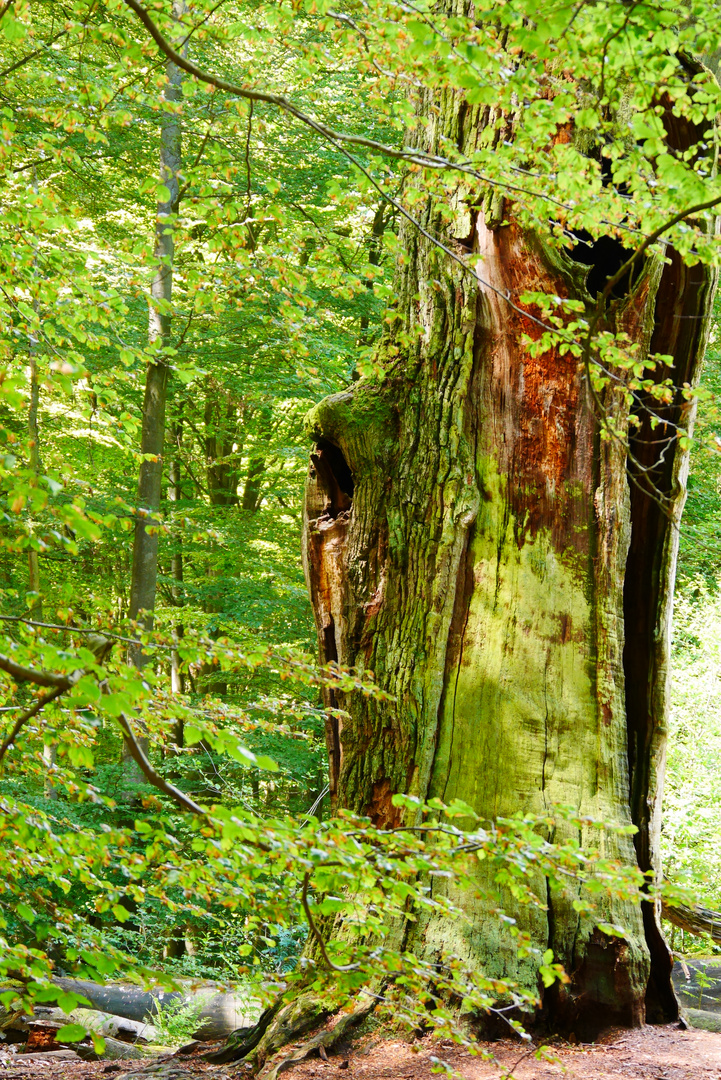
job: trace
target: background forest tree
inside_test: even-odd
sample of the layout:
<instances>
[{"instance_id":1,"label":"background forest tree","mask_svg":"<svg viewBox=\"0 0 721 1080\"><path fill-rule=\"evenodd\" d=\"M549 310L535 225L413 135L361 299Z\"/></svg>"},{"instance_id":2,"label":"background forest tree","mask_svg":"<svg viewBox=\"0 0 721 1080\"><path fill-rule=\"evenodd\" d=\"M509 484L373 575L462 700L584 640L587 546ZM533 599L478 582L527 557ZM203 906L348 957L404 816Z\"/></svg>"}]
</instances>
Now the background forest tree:
<instances>
[{"instance_id":1,"label":"background forest tree","mask_svg":"<svg viewBox=\"0 0 721 1080\"><path fill-rule=\"evenodd\" d=\"M325 727L318 685L338 678L315 670L313 626L299 556L307 441L303 425L308 408L352 383L379 384L394 361L387 344L413 346L396 333L398 232L433 220L429 205L446 207L439 226L462 238L471 182L457 168L464 147L443 137L433 146L441 165L406 154L417 95L476 94L476 107L498 108L502 54L480 57L458 11L440 25L424 7L362 6L328 14L318 5L228 4L148 7L163 32L195 65L227 84L290 98L301 119L270 101L247 99L185 73L179 98L168 93L168 61L129 8L119 3L15 3L1 9L3 210L0 222L4 455L0 463L5 502L2 530L3 655L34 669L84 675L73 689L27 721L2 761L3 843L8 862L4 968L41 984L50 967L101 975L126 966L248 980L254 967L269 975L292 969L308 930L299 908L296 836L286 814L329 816ZM664 838L667 875L691 882L699 899L718 907L715 838L718 834L716 665L718 477L714 399L704 398L682 549L670 789ZM568 105L543 94L527 138L483 148L482 165L509 187L524 184L523 221L553 234L559 251L573 238L629 228L628 172L636 168L650 206L633 205L635 227L649 232L674 210L717 197L717 183L691 151L663 161L663 135L650 112L625 141L614 138L601 96L587 105L587 131L608 140L609 159L587 157L583 171L562 139L551 162L541 155ZM578 38L587 53L606 59L607 94L623 84L629 52L646 78L650 98L659 86L699 125L715 123L718 89L705 75L685 88L672 59L679 47L710 55L718 45L712 11L697 3L682 26L675 5L626 12L606 5ZM119 717L128 715L149 746L156 772L197 802L216 805L241 863L246 839L277 828L285 847L273 868L256 859L256 879L235 878L214 854L198 869L199 833L125 761ZM139 516L138 473L158 464L142 455L143 395L147 372L162 366L168 383L159 517ZM131 589L134 529L159 543L153 624L139 668L126 648L136 637ZM531 87L575 15L560 6L528 29ZM32 687L8 672L3 678L4 738L36 700ZM704 238L708 220L680 221L670 239L682 252L714 265L716 248ZM159 164L163 134L175 125L180 141L177 194ZM171 266L160 248L172 229L172 300L152 286ZM541 306L540 315L557 334L575 313ZM53 838L40 872L29 858L48 829ZM712 344L706 370L706 388L717 391L718 360ZM517 33L526 12L507 6L508 27ZM239 833L227 822L231 807L248 816ZM162 332L147 335L150 295ZM169 849L176 851L177 873L160 873ZM355 695L371 693L357 674L347 677ZM484 187L487 215L504 213ZM319 897L341 887L330 879L317 883ZM321 117L326 133L311 130L308 117Z\"/></svg>"}]
</instances>

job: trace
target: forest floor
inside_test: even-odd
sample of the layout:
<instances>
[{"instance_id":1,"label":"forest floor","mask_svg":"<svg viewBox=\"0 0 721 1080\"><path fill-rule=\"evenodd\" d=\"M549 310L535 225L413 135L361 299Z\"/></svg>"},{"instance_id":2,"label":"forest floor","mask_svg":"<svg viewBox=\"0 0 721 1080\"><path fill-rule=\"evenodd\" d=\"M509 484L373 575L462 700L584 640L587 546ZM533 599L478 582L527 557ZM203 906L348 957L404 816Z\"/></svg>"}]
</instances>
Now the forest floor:
<instances>
[{"instance_id":1,"label":"forest floor","mask_svg":"<svg viewBox=\"0 0 721 1080\"><path fill-rule=\"evenodd\" d=\"M346 1053L335 1053L326 1061L313 1057L286 1074L293 1080L427 1080L433 1080L433 1058L446 1060L464 1080L504 1080L511 1075L517 1080L699 1080L721 1080L721 1035L699 1030L682 1030L675 1025L649 1026L639 1030L609 1029L592 1045L558 1042L550 1046L551 1060L536 1060L534 1047L527 1051L516 1041L506 1040L480 1044L495 1060L486 1060L471 1056L449 1043L439 1043L428 1036L411 1042L368 1036L349 1047ZM223 1080L247 1075L242 1066L211 1066L197 1055L168 1057L150 1062L89 1062L46 1059L23 1062L23 1055L0 1056L0 1080L183 1080Z\"/></svg>"}]
</instances>

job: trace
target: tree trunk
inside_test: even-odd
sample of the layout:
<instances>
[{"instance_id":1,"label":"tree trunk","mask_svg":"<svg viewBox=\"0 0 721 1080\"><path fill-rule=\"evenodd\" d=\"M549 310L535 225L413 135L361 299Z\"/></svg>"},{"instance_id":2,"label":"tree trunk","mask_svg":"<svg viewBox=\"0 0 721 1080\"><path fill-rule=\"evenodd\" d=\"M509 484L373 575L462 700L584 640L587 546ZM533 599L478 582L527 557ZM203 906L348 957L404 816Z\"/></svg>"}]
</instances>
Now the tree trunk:
<instances>
[{"instance_id":1,"label":"tree trunk","mask_svg":"<svg viewBox=\"0 0 721 1080\"><path fill-rule=\"evenodd\" d=\"M381 202L374 215L368 249L368 263L372 266L379 266L381 261L383 238L387 222L387 209L385 203ZM367 313L360 316L360 330L358 344L362 347L368 345L368 337L369 317ZM366 282L366 287L372 294L374 286L374 280L371 276Z\"/></svg>"},{"instance_id":2,"label":"tree trunk","mask_svg":"<svg viewBox=\"0 0 721 1080\"><path fill-rule=\"evenodd\" d=\"M223 506L235 506L238 502L238 476L236 452L233 448L238 425L237 406L230 393L220 394L217 384L213 381L209 381L206 397L204 415L205 433L206 471L209 497L212 505Z\"/></svg>"},{"instance_id":3,"label":"tree trunk","mask_svg":"<svg viewBox=\"0 0 721 1080\"><path fill-rule=\"evenodd\" d=\"M159 264L151 286L149 310L149 343L161 350L158 362L150 363L147 370L142 417L141 453L143 457L139 471L138 502L139 516L135 524L130 606L130 618L136 618L142 614L145 627L152 628L157 580L158 556L157 514L160 504L162 480L168 369L162 350L170 343L171 322L170 305L172 297L175 219L179 209L179 172L181 164L181 125L175 113L167 113L161 129L160 178L169 194L167 199L159 201L157 209L154 256ZM182 100L182 72L173 63L167 63L166 102L176 103ZM174 17L181 18L184 8L183 0L173 0Z\"/></svg>"},{"instance_id":4,"label":"tree trunk","mask_svg":"<svg viewBox=\"0 0 721 1080\"><path fill-rule=\"evenodd\" d=\"M254 455L250 460L244 486L241 506L243 510L255 513L259 508L261 501L262 482L266 469L266 458Z\"/></svg>"},{"instance_id":5,"label":"tree trunk","mask_svg":"<svg viewBox=\"0 0 721 1080\"><path fill-rule=\"evenodd\" d=\"M182 411L171 428L171 439L174 450L169 469L168 499L169 503L176 504L182 500L182 481L180 451L183 435ZM173 580L172 593L173 604L180 609L185 603L183 553L181 536L177 534L173 538L174 549L171 558L171 576ZM182 622L176 622L172 628L174 646L171 652L171 693L181 695L185 693L185 675L182 671L178 646L184 634L184 628ZM184 725L181 717L174 723L174 739L176 747L184 747Z\"/></svg>"},{"instance_id":6,"label":"tree trunk","mask_svg":"<svg viewBox=\"0 0 721 1080\"><path fill-rule=\"evenodd\" d=\"M141 455L137 500L138 506L134 534L129 615L131 619L139 619L147 630L152 629L158 575L158 519L162 487L168 371L164 350L170 344L175 222L179 206L179 172L181 164L181 123L174 112L167 112L162 123L160 153L160 180L167 190L169 198L160 200L157 207L154 254L158 264L151 288L149 308L149 345L158 347L157 362L148 363L142 414ZM182 71L169 61L166 68L167 80L163 96L168 103L176 103L182 100ZM134 782L141 782L140 772L125 746L122 764L127 778ZM148 661L140 647L131 647L131 659L139 669ZM173 0L173 16L180 20L184 11L184 0ZM143 748L147 753L147 740L140 738Z\"/></svg>"},{"instance_id":7,"label":"tree trunk","mask_svg":"<svg viewBox=\"0 0 721 1080\"><path fill-rule=\"evenodd\" d=\"M36 350L38 345L32 340L29 353L30 395L28 415L28 447L29 463L34 475L34 482L38 484L42 469L38 413L40 386ZM38 551L31 545L28 549L28 589L31 599L27 612L36 620L42 621L43 607ZM47 771L44 778L44 795L48 800L55 801L59 798L51 779L51 774L56 764L57 746L55 742L48 742L43 745L42 757ZM33 303L33 309L37 314L38 304L36 299ZM32 184L37 192L37 182L34 174Z\"/></svg>"},{"instance_id":8,"label":"tree trunk","mask_svg":"<svg viewBox=\"0 0 721 1080\"><path fill-rule=\"evenodd\" d=\"M629 438L637 460L648 466L667 503L660 510L644 478L627 479L627 454L622 441L603 438L582 369L571 355L554 350L533 357L522 339L540 337L540 328L502 299L528 290L584 300L587 306L617 265L605 264L602 245L593 245L590 269L521 225L513 204L502 207L476 190L449 227L440 215L427 214L421 224L456 252L482 258L483 287L410 226L404 226L397 280L397 327L379 347L386 374L380 381L364 380L320 403L308 417L313 448L306 492L304 559L323 659L369 671L394 702L329 693L326 704L347 714L326 722L332 804L368 814L378 826L399 826L402 813L390 802L394 793L465 800L485 819L565 805L607 821L638 826L636 839L605 836L605 853L658 872L658 837L667 709L669 634L677 539L687 462L670 428L646 443L645 425ZM550 947L571 976L570 985L543 992L543 1014L582 1036L613 1022L629 1025L678 1015L670 980L671 960L653 906L603 900L597 917L626 927L625 940L608 937L572 908L577 891L548 893L546 911L517 908L506 894L499 899L542 951ZM695 381L707 334L713 282L707 270L651 256L610 313L608 328L627 332L642 350L673 354L675 384ZM478 894L462 896L471 926L430 917L409 926L405 945L431 958L447 953L536 991L537 962L518 958L512 939ZM434 151L444 136L469 151L492 115L449 94L436 102ZM608 391L602 404L621 430L630 430L621 393ZM689 426L693 407L678 394L666 418ZM667 137L676 146L689 145L698 135L672 120ZM579 839L591 849L601 842L590 830Z\"/></svg>"},{"instance_id":9,"label":"tree trunk","mask_svg":"<svg viewBox=\"0 0 721 1080\"><path fill-rule=\"evenodd\" d=\"M672 902L664 901L662 905L662 916L674 925L692 934L699 936L708 935L715 944L721 944L721 913L706 908L699 905L690 906Z\"/></svg>"}]
</instances>

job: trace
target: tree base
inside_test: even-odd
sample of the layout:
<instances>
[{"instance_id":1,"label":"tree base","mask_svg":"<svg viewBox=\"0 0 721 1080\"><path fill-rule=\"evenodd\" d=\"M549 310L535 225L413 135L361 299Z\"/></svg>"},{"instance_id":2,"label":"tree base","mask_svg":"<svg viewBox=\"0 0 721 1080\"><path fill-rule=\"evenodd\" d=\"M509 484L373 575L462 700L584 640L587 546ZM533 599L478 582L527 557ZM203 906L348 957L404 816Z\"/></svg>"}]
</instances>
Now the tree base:
<instances>
[{"instance_id":1,"label":"tree base","mask_svg":"<svg viewBox=\"0 0 721 1080\"><path fill-rule=\"evenodd\" d=\"M280 1000L264 1012L255 1028L234 1041L232 1036L222 1050L206 1056L206 1060L216 1063L243 1062L251 1067L258 1080L276 1080L281 1073L316 1053L321 1055L336 1046L352 1028L360 1024L374 1009L376 1002L374 996L361 992L352 1009L331 1015L315 994L304 993L286 1005ZM297 1040L315 1029L320 1028L308 1039L296 1046Z\"/></svg>"}]
</instances>

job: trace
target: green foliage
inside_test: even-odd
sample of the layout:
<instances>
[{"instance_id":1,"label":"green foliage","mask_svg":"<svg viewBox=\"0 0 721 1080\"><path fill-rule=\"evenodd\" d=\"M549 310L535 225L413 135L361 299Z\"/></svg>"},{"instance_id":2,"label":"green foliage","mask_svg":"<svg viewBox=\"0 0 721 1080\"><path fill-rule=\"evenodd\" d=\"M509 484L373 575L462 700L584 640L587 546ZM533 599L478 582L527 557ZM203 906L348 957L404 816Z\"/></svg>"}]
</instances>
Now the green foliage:
<instances>
[{"instance_id":1,"label":"green foliage","mask_svg":"<svg viewBox=\"0 0 721 1080\"><path fill-rule=\"evenodd\" d=\"M721 909L721 868L718 839L721 829L721 782L718 765L721 758L721 716L719 709L721 658L721 595L719 591L719 522L721 518L721 456L718 445L721 380L721 356L718 350L718 304L701 384L695 444L692 452L687 505L680 537L679 570L680 583L675 604L671 727L662 837L665 873L672 881L686 885L699 900L713 910ZM687 949L714 947L684 935ZM670 929L677 949L680 943L679 932Z\"/></svg>"},{"instance_id":2,"label":"green foliage","mask_svg":"<svg viewBox=\"0 0 721 1080\"><path fill-rule=\"evenodd\" d=\"M687 883L708 907L717 910L721 907L721 866L718 839L721 828L721 778L718 765L721 754L721 716L719 709L721 658L719 651L721 639L721 595L700 581L686 585L677 598L675 618L675 642L672 727L663 831L666 873L674 880Z\"/></svg>"},{"instance_id":3,"label":"green foliage","mask_svg":"<svg viewBox=\"0 0 721 1080\"><path fill-rule=\"evenodd\" d=\"M719 349L719 303L717 298L709 347L707 351L702 378L694 445L691 456L691 468L688 485L688 496L680 538L679 571L685 594L690 598L697 588L716 591L721 563L721 543L718 524L721 517L721 355Z\"/></svg>"},{"instance_id":4,"label":"green foliage","mask_svg":"<svg viewBox=\"0 0 721 1080\"><path fill-rule=\"evenodd\" d=\"M157 1041L162 1045L170 1047L180 1046L191 1041L196 1030L199 1026L198 1022L204 1006L202 994L187 1001L179 1000L172 1000L164 1004L156 1003L156 1010L152 1017L152 1022L157 1034Z\"/></svg>"}]
</instances>

